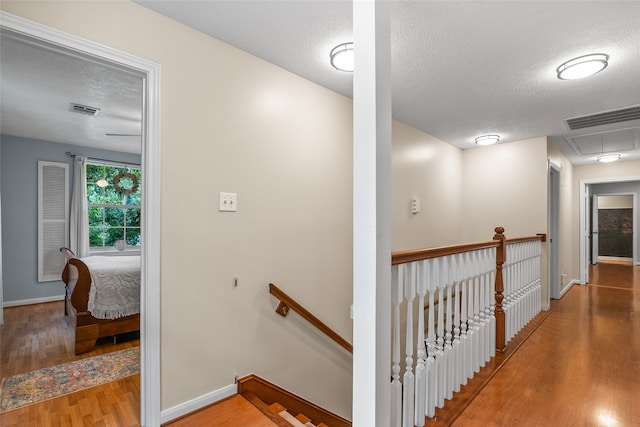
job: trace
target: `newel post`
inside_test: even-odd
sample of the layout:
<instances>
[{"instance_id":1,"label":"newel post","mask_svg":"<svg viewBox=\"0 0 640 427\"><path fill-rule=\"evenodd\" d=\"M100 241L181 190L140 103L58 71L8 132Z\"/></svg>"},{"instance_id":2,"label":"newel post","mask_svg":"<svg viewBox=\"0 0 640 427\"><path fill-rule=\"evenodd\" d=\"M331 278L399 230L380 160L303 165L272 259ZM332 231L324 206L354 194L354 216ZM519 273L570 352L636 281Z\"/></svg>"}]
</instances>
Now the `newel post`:
<instances>
[{"instance_id":1,"label":"newel post","mask_svg":"<svg viewBox=\"0 0 640 427\"><path fill-rule=\"evenodd\" d=\"M506 240L503 227L496 227L493 239L499 241L499 245L496 249L496 267L495 290L495 297L496 303L495 307L496 329L496 350L503 352L506 346L505 341L505 313L502 306L504 288L503 277L503 265L506 259Z\"/></svg>"}]
</instances>

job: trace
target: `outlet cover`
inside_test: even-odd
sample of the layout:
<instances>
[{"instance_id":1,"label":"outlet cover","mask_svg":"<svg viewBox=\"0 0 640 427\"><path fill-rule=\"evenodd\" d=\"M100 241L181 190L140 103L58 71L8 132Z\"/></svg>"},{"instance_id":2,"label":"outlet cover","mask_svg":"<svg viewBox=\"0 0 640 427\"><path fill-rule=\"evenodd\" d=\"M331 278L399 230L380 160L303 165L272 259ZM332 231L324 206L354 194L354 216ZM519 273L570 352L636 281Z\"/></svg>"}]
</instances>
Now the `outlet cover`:
<instances>
[{"instance_id":1,"label":"outlet cover","mask_svg":"<svg viewBox=\"0 0 640 427\"><path fill-rule=\"evenodd\" d=\"M224 212L237 212L237 193L233 193L219 192L219 211Z\"/></svg>"}]
</instances>

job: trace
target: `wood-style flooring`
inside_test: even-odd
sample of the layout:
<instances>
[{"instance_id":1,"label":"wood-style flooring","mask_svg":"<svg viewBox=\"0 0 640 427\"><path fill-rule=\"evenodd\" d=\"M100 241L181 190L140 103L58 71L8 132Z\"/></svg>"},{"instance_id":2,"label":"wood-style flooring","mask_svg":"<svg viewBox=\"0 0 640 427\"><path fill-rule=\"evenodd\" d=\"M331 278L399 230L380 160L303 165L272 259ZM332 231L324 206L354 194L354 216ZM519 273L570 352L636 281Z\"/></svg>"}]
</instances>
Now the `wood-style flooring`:
<instances>
[{"instance_id":1,"label":"wood-style flooring","mask_svg":"<svg viewBox=\"0 0 640 427\"><path fill-rule=\"evenodd\" d=\"M497 373L452 425L456 426L584 426L616 427L640 426L640 267L627 264L601 262L591 270L590 285L574 286L560 301L553 301L550 315Z\"/></svg>"},{"instance_id":2,"label":"wood-style flooring","mask_svg":"<svg viewBox=\"0 0 640 427\"><path fill-rule=\"evenodd\" d=\"M592 268L590 285L574 286L560 301L553 301L550 314L491 379L486 386L452 424L457 427L494 426L592 426L613 427L640 426L640 267L617 263L600 263ZM139 424L139 376L127 379L0 415L0 426L131 426ZM3 372L16 373L50 365L47 359L65 361L74 356L56 354L57 340L49 335L59 333L54 331L44 333L26 332L27 326L13 326L16 317L8 307L5 311L5 324L0 331L2 342L0 366ZM270 425L240 398L234 397L177 421L171 425L200 426L230 426L254 427ZM101 347L94 352L81 357L111 351ZM50 319L43 322L39 327L47 327ZM37 316L27 322L38 323ZM70 342L61 347L73 348ZM138 343L125 343L120 348Z\"/></svg>"},{"instance_id":3,"label":"wood-style flooring","mask_svg":"<svg viewBox=\"0 0 640 427\"><path fill-rule=\"evenodd\" d=\"M0 328L0 377L10 376L114 351L139 346L139 339L116 344L110 339L101 340L93 351L76 356L74 352L74 344L73 331L68 325L64 315L64 301L4 308L4 323ZM140 417L140 379L138 374L124 379L0 414L0 427L26 426L138 426Z\"/></svg>"}]
</instances>

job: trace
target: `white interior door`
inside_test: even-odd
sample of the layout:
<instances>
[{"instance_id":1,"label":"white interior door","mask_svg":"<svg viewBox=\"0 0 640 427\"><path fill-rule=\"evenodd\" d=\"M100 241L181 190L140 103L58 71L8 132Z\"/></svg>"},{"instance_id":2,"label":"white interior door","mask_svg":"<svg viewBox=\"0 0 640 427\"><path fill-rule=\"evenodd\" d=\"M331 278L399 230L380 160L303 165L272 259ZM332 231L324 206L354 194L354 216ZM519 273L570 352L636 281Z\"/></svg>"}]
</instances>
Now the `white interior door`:
<instances>
[{"instance_id":1,"label":"white interior door","mask_svg":"<svg viewBox=\"0 0 640 427\"><path fill-rule=\"evenodd\" d=\"M598 260L598 247L599 243L598 236L598 196L594 194L591 199L592 200L591 209L591 264L597 264Z\"/></svg>"}]
</instances>

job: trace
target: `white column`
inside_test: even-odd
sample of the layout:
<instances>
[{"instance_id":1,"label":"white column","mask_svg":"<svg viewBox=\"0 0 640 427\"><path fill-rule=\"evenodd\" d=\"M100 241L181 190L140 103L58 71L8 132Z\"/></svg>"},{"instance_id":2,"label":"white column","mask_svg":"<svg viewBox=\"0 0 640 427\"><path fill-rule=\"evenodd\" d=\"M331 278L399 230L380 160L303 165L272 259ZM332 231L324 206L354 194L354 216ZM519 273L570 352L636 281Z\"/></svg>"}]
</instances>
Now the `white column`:
<instances>
[{"instance_id":1,"label":"white column","mask_svg":"<svg viewBox=\"0 0 640 427\"><path fill-rule=\"evenodd\" d=\"M391 160L391 107L389 2L368 0L353 2L353 17L355 68L353 79L354 92L353 126L354 130L353 207L353 266L354 310L353 333L354 343L353 366L353 427L385 426L390 424L391 316L390 312L391 254L391 179L390 174Z\"/></svg>"}]
</instances>

